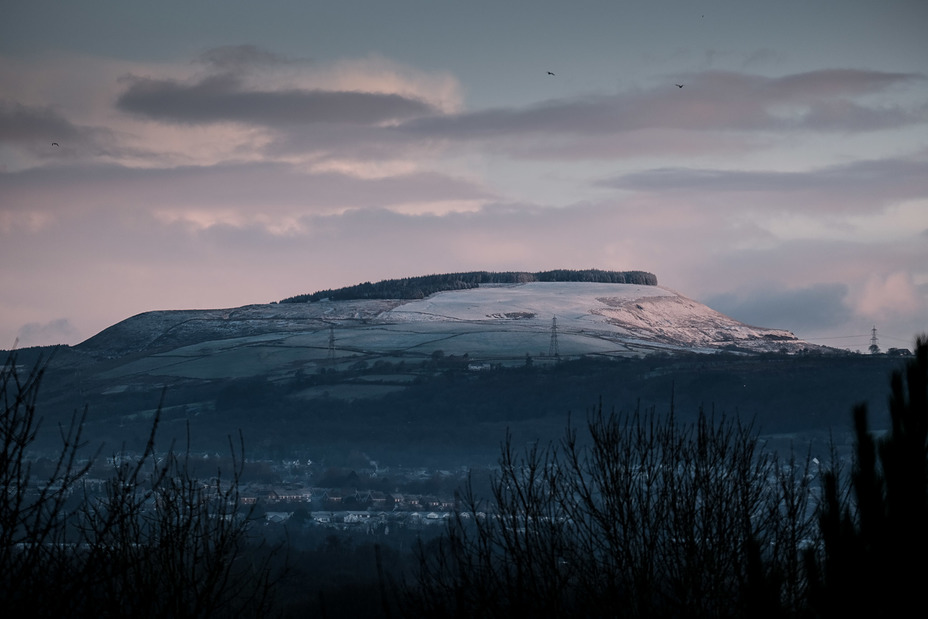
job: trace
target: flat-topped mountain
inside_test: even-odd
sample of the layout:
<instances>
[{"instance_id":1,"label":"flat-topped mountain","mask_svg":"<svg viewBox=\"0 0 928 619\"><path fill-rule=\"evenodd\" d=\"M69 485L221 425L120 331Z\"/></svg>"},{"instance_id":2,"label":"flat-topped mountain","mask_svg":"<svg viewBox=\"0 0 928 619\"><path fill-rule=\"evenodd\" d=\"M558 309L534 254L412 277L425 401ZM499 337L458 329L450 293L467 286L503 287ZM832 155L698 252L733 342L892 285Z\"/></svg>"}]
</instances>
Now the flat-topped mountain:
<instances>
[{"instance_id":1,"label":"flat-topped mountain","mask_svg":"<svg viewBox=\"0 0 928 619\"><path fill-rule=\"evenodd\" d=\"M472 361L522 361L528 357L640 356L659 351L717 352L723 350L749 352L793 352L816 347L796 338L790 331L746 325L671 290L655 285L582 282L535 281L525 283L483 284L478 287L441 291L419 299L385 298L276 303L228 309L146 312L123 321L78 345L75 349L98 358L118 358L143 352L164 360L163 368L172 375L201 364L224 367L223 357L238 357L248 352L261 356L265 370L273 367L306 370L383 357L427 358L439 351L446 355L467 355ZM146 361L147 372L154 370L154 361ZM242 368L229 369L238 376Z\"/></svg>"},{"instance_id":2,"label":"flat-topped mountain","mask_svg":"<svg viewBox=\"0 0 928 619\"><path fill-rule=\"evenodd\" d=\"M508 281L482 273L394 280L305 295L280 302L223 309L146 312L117 323L76 346L57 350L43 384L43 411L51 431L84 403L90 411L88 431L112 444L139 445L156 409L161 408L164 437L181 441L189 429L204 448L216 449L239 430L260 454L300 452L332 458L359 448L401 459L429 454L436 459L493 453L507 426L522 437L549 438L560 434L567 414L602 401L620 408L655 405L664 410L674 400L681 414L694 414L703 404L757 418L777 432L830 428L834 419L844 420L850 405L884 393L888 359L838 353L800 340L787 330L746 325L661 285L651 276L630 282L607 272L558 272L558 278L545 279L533 274L508 274ZM24 350L19 363L29 363Z\"/></svg>"}]
</instances>

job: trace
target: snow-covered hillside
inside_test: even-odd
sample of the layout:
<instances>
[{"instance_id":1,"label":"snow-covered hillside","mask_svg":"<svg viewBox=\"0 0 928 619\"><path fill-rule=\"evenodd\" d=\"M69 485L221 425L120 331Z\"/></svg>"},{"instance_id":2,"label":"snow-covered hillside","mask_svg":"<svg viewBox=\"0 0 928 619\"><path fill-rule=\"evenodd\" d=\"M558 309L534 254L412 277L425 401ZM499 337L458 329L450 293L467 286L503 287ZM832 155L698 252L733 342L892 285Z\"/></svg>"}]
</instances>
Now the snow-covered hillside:
<instances>
[{"instance_id":1,"label":"snow-covered hillside","mask_svg":"<svg viewBox=\"0 0 928 619\"><path fill-rule=\"evenodd\" d=\"M194 362L212 367L235 366L245 355L259 355L262 363L289 367L365 360L426 357L439 351L443 354L466 355L471 359L500 361L549 356L555 349L559 356L638 356L660 351L716 352L725 349L752 352L793 352L816 347L798 339L789 331L748 326L668 289L657 286L572 282L536 282L519 284L487 285L472 289L442 292L420 300L366 300L254 305L230 309L149 312L127 319L79 345L78 349L98 357L116 358L142 353L166 362L144 362L149 367L171 364L173 373Z\"/></svg>"},{"instance_id":2,"label":"snow-covered hillside","mask_svg":"<svg viewBox=\"0 0 928 619\"><path fill-rule=\"evenodd\" d=\"M785 350L792 351L810 346L785 330L756 327L741 323L669 289L657 286L571 282L534 282L522 284L485 286L472 290L443 292L423 300L404 303L380 315L378 321L389 322L456 321L488 325L508 325L510 329L525 332L542 330L551 333L556 317L558 338L605 340L624 345L618 348L645 350L652 347L709 351L734 346L760 352Z\"/></svg>"}]
</instances>

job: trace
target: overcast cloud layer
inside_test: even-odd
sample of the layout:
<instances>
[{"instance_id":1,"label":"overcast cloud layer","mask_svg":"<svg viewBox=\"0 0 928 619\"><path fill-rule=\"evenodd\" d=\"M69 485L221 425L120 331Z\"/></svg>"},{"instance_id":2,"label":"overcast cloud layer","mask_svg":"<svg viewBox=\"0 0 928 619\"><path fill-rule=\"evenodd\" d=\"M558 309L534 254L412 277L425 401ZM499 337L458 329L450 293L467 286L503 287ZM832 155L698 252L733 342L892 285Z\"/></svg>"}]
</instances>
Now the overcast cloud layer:
<instances>
[{"instance_id":1,"label":"overcast cloud layer","mask_svg":"<svg viewBox=\"0 0 928 619\"><path fill-rule=\"evenodd\" d=\"M0 32L0 348L81 341L129 315L156 309L232 307L378 279L450 271L570 268L639 269L655 273L660 283L750 324L786 329L815 342L865 351L874 324L884 347L910 347L915 333L928 331L928 49L921 26L928 23L928 5L919 1L784 3L764 8L722 1L651 6L592 1L575 8L543 3L421 9L418 3L357 3L323 12L270 2L262 10L235 2L126 8L120 3L98 0L76 9L32 3L14 7Z\"/></svg>"}]
</instances>

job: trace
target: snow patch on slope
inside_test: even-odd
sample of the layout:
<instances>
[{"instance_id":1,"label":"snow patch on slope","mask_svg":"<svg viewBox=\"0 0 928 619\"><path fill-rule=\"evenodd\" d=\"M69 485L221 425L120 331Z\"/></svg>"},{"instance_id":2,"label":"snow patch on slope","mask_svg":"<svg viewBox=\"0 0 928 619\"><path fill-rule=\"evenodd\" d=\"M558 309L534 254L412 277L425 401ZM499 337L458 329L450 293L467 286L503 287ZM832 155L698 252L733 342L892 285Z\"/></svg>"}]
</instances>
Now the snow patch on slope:
<instances>
[{"instance_id":1,"label":"snow patch on slope","mask_svg":"<svg viewBox=\"0 0 928 619\"><path fill-rule=\"evenodd\" d=\"M569 282L534 282L521 284L485 286L471 290L442 292L425 299L405 303L380 315L379 321L399 322L450 321L487 324L518 321L520 328L550 329L556 317L559 332L581 334L621 341L649 342L685 349L714 349L733 346L759 351L792 350L810 345L799 340L790 331L746 325L666 288L655 286Z\"/></svg>"}]
</instances>

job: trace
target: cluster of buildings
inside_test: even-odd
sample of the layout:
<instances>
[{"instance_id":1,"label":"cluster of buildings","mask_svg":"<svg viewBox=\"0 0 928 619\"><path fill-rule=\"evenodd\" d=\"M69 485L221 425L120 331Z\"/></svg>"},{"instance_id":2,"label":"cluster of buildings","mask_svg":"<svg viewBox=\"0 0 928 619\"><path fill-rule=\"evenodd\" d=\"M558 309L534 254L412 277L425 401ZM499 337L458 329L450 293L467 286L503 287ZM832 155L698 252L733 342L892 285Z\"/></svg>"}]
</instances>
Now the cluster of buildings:
<instances>
[{"instance_id":1,"label":"cluster of buildings","mask_svg":"<svg viewBox=\"0 0 928 619\"><path fill-rule=\"evenodd\" d=\"M393 493L369 490L347 490L320 488L288 488L246 487L241 494L242 503L260 508L267 524L295 523L304 526L316 526L347 530L357 530L369 533L380 532L388 535L391 528L419 529L425 527L444 523L458 506L454 498Z\"/></svg>"},{"instance_id":2,"label":"cluster of buildings","mask_svg":"<svg viewBox=\"0 0 928 619\"><path fill-rule=\"evenodd\" d=\"M335 488L311 486L299 481L292 481L275 484L259 483L244 484L240 489L240 502L246 506L254 506L258 515L263 513L267 524L297 523L303 526L319 526L344 529L351 528L372 531L380 529L387 533L390 527L420 528L445 522L459 506L454 496L398 492L386 492L379 490L351 488ZM359 482L366 476L362 473Z\"/></svg>"}]
</instances>

